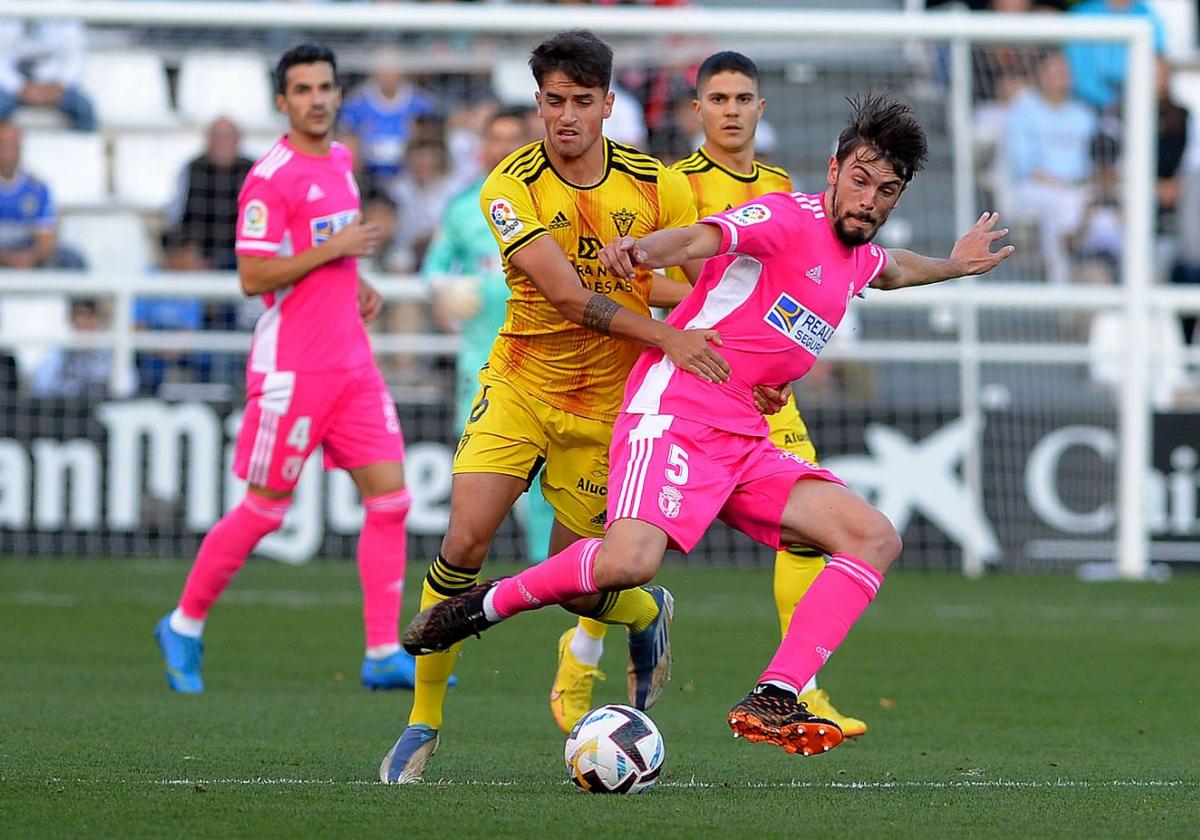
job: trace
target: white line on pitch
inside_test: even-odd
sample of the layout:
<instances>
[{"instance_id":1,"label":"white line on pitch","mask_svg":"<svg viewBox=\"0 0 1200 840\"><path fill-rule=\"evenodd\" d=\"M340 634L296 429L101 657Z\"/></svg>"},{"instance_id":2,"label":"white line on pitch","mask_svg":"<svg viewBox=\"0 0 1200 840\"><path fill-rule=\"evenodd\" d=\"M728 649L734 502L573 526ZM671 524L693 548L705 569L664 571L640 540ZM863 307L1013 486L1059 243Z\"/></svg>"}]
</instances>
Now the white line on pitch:
<instances>
[{"instance_id":1,"label":"white line on pitch","mask_svg":"<svg viewBox=\"0 0 1200 840\"><path fill-rule=\"evenodd\" d=\"M1009 779L847 781L826 781L816 782L793 780L788 782L736 783L702 781L693 778L688 780L665 780L657 784L658 788L807 789L854 790L947 789L1092 789L1115 788L1188 788L1200 785L1197 781L1120 779L1094 781L1061 779L1051 780L1013 780ZM183 779L149 780L150 784L171 786L214 785L270 786L365 786L379 784L373 781L361 780L265 778L224 779ZM423 783L427 787L467 786L472 787L539 787L570 783L565 780L560 783L519 782L502 780L482 781L455 781L442 779Z\"/></svg>"}]
</instances>

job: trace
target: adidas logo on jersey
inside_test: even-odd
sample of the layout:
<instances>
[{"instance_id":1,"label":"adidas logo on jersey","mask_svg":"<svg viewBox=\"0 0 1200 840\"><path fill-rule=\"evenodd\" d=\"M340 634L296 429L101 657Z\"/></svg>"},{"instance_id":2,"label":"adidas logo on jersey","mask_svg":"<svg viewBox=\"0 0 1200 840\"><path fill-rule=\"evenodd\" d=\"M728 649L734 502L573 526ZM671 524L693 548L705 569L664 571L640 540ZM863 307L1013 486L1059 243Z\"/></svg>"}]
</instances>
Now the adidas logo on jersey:
<instances>
[{"instance_id":1,"label":"adidas logo on jersey","mask_svg":"<svg viewBox=\"0 0 1200 840\"><path fill-rule=\"evenodd\" d=\"M306 195L306 202L312 202L317 201L325 197L325 193L323 191L316 183L310 185L309 189Z\"/></svg>"},{"instance_id":2,"label":"adidas logo on jersey","mask_svg":"<svg viewBox=\"0 0 1200 840\"><path fill-rule=\"evenodd\" d=\"M547 227L552 230L570 227L570 223L561 210L554 215Z\"/></svg>"},{"instance_id":3,"label":"adidas logo on jersey","mask_svg":"<svg viewBox=\"0 0 1200 840\"><path fill-rule=\"evenodd\" d=\"M822 267L818 265L806 271L806 276L816 284L820 284L822 277Z\"/></svg>"}]
</instances>

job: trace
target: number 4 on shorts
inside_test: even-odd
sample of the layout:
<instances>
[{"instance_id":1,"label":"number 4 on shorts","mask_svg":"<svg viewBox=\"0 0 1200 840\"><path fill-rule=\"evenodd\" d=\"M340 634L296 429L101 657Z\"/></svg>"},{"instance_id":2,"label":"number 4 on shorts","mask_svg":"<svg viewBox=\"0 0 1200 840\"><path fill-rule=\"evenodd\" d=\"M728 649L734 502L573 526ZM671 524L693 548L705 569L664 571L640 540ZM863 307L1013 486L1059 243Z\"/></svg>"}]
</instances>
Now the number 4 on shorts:
<instances>
[{"instance_id":1,"label":"number 4 on shorts","mask_svg":"<svg viewBox=\"0 0 1200 840\"><path fill-rule=\"evenodd\" d=\"M311 433L311 417L307 416L299 416L293 424L286 440L287 445L292 448L301 452L306 451L309 444Z\"/></svg>"}]
</instances>

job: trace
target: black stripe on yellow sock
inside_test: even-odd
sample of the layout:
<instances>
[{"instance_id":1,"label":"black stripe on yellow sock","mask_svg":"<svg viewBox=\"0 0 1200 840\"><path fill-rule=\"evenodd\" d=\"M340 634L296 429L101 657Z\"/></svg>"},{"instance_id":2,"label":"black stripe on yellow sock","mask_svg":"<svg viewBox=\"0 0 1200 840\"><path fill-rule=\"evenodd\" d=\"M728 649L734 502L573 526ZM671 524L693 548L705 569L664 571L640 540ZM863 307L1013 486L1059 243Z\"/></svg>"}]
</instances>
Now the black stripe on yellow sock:
<instances>
[{"instance_id":1,"label":"black stripe on yellow sock","mask_svg":"<svg viewBox=\"0 0 1200 840\"><path fill-rule=\"evenodd\" d=\"M610 612L616 604L620 595L620 591L601 592L601 599L596 608L585 616L599 621L603 621L603 616Z\"/></svg>"},{"instance_id":2,"label":"black stripe on yellow sock","mask_svg":"<svg viewBox=\"0 0 1200 840\"><path fill-rule=\"evenodd\" d=\"M819 558L824 556L823 552L817 549L808 546L798 545L794 544L786 548L787 553L797 557L812 558Z\"/></svg>"},{"instance_id":3,"label":"black stripe on yellow sock","mask_svg":"<svg viewBox=\"0 0 1200 840\"><path fill-rule=\"evenodd\" d=\"M426 581L432 590L446 597L453 597L475 586L481 570L454 566L448 562L439 554L430 566L426 576Z\"/></svg>"}]
</instances>

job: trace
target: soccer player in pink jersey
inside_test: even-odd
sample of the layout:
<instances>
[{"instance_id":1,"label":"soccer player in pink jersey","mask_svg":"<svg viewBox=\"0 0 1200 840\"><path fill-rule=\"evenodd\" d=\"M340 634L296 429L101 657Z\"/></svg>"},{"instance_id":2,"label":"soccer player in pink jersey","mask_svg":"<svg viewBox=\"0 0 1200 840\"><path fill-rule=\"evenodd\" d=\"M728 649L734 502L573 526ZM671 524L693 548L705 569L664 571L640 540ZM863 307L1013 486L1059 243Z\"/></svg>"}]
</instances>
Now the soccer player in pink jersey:
<instances>
[{"instance_id":1,"label":"soccer player in pink jersey","mask_svg":"<svg viewBox=\"0 0 1200 840\"><path fill-rule=\"evenodd\" d=\"M374 360L363 322L375 319L382 305L378 293L358 276L357 258L371 255L381 240L377 226L361 222L359 195L348 150L331 140L341 96L336 77L336 58L326 46L305 43L284 53L275 69L276 105L289 119L290 129L250 171L239 197L236 248L240 281L246 295L262 295L266 308L255 327L247 369L247 404L237 442L235 472L249 484L245 498L213 527L202 543L177 607L160 621L154 633L166 661L168 684L173 691L201 692L201 637L207 614L258 542L281 526L306 459L321 444L326 466L347 469L360 491L366 512L358 546L358 565L363 593L366 648L361 681L370 688L411 687L414 662L398 645L398 625L406 557L405 519L411 500L403 476L404 443L395 407Z\"/></svg>"},{"instance_id":2,"label":"soccer player in pink jersey","mask_svg":"<svg viewBox=\"0 0 1200 840\"><path fill-rule=\"evenodd\" d=\"M657 349L645 349L630 375L612 443L606 538L586 539L519 575L483 585L419 614L409 625L402 643L414 655L440 649L516 614L555 603L584 611L606 592L644 584L655 576L667 547L689 551L717 517L772 548L798 543L820 547L831 559L796 607L787 633L755 687L727 716L735 735L778 745L790 753L817 754L838 745L843 735L834 722L810 714L796 694L834 652L873 597L901 549L901 539L884 515L848 489L837 476L773 445L752 393L756 385L778 386L805 376L832 336L852 298L868 287L896 290L989 271L1012 253L1012 247L991 248L1008 231L995 229L998 215L986 212L944 260L869 244L928 155L925 135L907 105L881 95L853 101L854 115L829 163L824 194L773 193L685 228L657 231L642 238L620 237L605 247L604 262L621 277L637 266L664 267L699 258L708 259L694 290L667 320L680 328L715 328L731 372L728 382L707 382L680 370Z\"/></svg>"}]
</instances>

